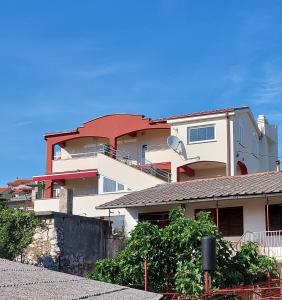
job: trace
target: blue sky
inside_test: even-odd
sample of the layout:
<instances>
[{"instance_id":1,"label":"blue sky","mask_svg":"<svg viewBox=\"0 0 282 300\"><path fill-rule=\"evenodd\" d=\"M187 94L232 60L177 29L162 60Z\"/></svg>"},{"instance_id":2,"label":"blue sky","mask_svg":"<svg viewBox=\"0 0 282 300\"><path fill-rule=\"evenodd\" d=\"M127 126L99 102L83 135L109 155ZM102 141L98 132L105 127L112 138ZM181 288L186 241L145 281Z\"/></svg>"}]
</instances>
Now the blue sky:
<instances>
[{"instance_id":1,"label":"blue sky","mask_svg":"<svg viewBox=\"0 0 282 300\"><path fill-rule=\"evenodd\" d=\"M44 132L72 129L97 116L117 112L141 113L153 118L182 113L234 106L249 105L255 114L266 113L270 121L281 126L282 110L282 2L278 0L238 0L234 1L218 0L141 0L99 0L68 1L60 0L37 1L0 0L0 97L1 109L0 186L17 177L31 177L45 172L45 143L43 137Z\"/></svg>"}]
</instances>

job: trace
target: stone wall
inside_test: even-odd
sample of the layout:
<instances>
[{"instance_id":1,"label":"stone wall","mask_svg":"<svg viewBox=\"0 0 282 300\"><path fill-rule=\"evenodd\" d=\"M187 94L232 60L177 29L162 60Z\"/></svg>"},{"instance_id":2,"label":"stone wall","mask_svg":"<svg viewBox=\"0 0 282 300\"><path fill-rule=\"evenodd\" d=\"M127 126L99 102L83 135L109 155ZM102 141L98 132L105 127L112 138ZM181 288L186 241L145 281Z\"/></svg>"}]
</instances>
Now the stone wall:
<instances>
[{"instance_id":1,"label":"stone wall","mask_svg":"<svg viewBox=\"0 0 282 300\"><path fill-rule=\"evenodd\" d=\"M115 257L123 245L123 239L119 237L115 237L111 235L111 228L108 221L98 219L59 213L43 213L39 215L42 222L41 226L36 229L34 236L33 241L17 259L25 263L42 266L51 269L77 275L84 276L90 272L93 268L97 259L108 257Z\"/></svg>"}]
</instances>

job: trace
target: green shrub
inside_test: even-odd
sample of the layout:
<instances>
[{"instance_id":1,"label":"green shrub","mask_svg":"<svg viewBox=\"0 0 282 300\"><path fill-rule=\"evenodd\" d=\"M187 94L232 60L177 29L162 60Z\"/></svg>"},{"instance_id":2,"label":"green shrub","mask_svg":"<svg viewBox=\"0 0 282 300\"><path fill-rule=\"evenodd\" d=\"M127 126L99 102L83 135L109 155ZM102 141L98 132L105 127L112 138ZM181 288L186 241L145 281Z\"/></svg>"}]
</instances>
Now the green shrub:
<instances>
[{"instance_id":1,"label":"green shrub","mask_svg":"<svg viewBox=\"0 0 282 300\"><path fill-rule=\"evenodd\" d=\"M148 268L148 278L149 290L157 292L161 292L174 290L184 295L196 296L203 292L203 273L201 269L201 237L208 235L212 235L216 238L217 246L217 268L212 274L212 288L216 289L230 287L241 284L248 284L258 280L264 281L266 272L270 272L274 277L278 276L276 271L277 264L275 260L259 254L257 245L252 243L248 243L234 256L232 255L231 246L228 242L223 239L216 226L212 221L208 213L201 212L197 216L197 220L193 220L186 218L183 210L178 208L171 211L169 225L162 229L147 222L142 222L137 225L126 242L125 246L116 259L108 259L100 260L96 265L95 271L91 274L91 278L103 281L138 287L144 287L144 260L147 260Z\"/></svg>"},{"instance_id":2,"label":"green shrub","mask_svg":"<svg viewBox=\"0 0 282 300\"><path fill-rule=\"evenodd\" d=\"M21 210L15 209L1 209L0 212L0 257L12 260L17 256L22 253L23 249L24 249L31 243L35 229L40 223L39 219L32 213Z\"/></svg>"}]
</instances>

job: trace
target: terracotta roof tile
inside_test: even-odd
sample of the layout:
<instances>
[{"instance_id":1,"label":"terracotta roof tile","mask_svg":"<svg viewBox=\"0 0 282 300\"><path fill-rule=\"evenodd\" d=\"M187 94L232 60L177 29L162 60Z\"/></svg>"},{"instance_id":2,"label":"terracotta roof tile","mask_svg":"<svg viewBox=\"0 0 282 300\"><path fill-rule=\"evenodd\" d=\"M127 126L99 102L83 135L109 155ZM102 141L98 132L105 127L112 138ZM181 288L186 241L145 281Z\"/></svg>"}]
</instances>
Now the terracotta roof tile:
<instances>
[{"instance_id":1,"label":"terracotta roof tile","mask_svg":"<svg viewBox=\"0 0 282 300\"><path fill-rule=\"evenodd\" d=\"M6 191L7 190L9 190L9 188L7 187L0 187L0 194Z\"/></svg>"},{"instance_id":2,"label":"terracotta roof tile","mask_svg":"<svg viewBox=\"0 0 282 300\"><path fill-rule=\"evenodd\" d=\"M282 172L268 172L237 176L211 178L207 179L192 180L184 182L172 183L164 184L160 185L140 191L134 192L123 196L113 201L98 206L98 208L113 208L146 206L162 204L168 204L189 201L195 201L233 197L282 193Z\"/></svg>"},{"instance_id":3,"label":"terracotta roof tile","mask_svg":"<svg viewBox=\"0 0 282 300\"><path fill-rule=\"evenodd\" d=\"M15 181L11 182L8 183L8 186L13 186L13 187L24 184L31 183L33 182L32 179L16 179Z\"/></svg>"}]
</instances>

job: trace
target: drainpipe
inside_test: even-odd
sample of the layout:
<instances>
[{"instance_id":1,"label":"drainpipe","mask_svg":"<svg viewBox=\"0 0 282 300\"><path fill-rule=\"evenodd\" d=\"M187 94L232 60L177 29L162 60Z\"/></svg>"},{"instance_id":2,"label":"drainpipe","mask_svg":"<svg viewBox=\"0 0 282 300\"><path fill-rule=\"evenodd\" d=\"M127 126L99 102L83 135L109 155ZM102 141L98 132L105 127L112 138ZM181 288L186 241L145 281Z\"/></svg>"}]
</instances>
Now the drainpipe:
<instances>
[{"instance_id":1,"label":"drainpipe","mask_svg":"<svg viewBox=\"0 0 282 300\"><path fill-rule=\"evenodd\" d=\"M280 160L276 160L275 163L277 173L278 172L280 172Z\"/></svg>"},{"instance_id":2,"label":"drainpipe","mask_svg":"<svg viewBox=\"0 0 282 300\"><path fill-rule=\"evenodd\" d=\"M230 164L231 166L230 150L231 146L230 148L230 121L229 114L230 113L226 112L226 120L227 136L227 155L226 172L226 176L230 176L231 174L230 169L231 171L231 167Z\"/></svg>"}]
</instances>

